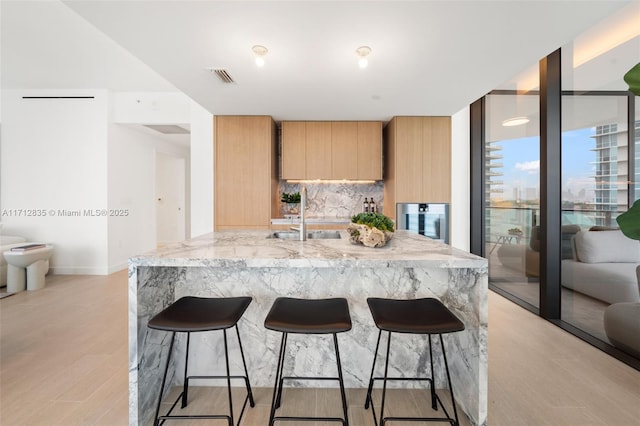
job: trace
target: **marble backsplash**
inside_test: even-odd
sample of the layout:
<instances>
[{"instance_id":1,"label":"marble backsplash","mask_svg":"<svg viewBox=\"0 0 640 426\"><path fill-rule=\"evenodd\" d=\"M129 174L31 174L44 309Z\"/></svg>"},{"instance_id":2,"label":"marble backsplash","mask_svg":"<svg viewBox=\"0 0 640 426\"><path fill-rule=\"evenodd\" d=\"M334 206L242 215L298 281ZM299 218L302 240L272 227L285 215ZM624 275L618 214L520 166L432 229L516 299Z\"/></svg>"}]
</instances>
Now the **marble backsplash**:
<instances>
[{"instance_id":1,"label":"marble backsplash","mask_svg":"<svg viewBox=\"0 0 640 426\"><path fill-rule=\"evenodd\" d=\"M373 198L377 206L377 211L382 212L383 204L383 181L365 184L355 183L289 183L285 181L280 181L278 193L286 192L288 193L299 192L302 185L306 186L308 195L307 200L307 217L349 217L363 211L363 204L365 197L369 200ZM280 215L288 213L286 204L280 202Z\"/></svg>"}]
</instances>

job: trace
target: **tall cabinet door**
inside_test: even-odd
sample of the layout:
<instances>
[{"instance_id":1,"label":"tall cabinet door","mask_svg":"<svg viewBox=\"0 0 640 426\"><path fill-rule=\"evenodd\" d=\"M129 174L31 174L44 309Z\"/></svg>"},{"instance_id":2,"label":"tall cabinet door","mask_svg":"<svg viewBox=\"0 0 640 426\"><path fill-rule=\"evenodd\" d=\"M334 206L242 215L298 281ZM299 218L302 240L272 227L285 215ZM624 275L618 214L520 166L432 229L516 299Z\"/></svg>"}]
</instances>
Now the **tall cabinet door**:
<instances>
[{"instance_id":1,"label":"tall cabinet door","mask_svg":"<svg viewBox=\"0 0 640 426\"><path fill-rule=\"evenodd\" d=\"M286 180L289 179L299 179L301 180L306 178L306 126L305 122L297 121L282 121L282 169L281 178Z\"/></svg>"},{"instance_id":2,"label":"tall cabinet door","mask_svg":"<svg viewBox=\"0 0 640 426\"><path fill-rule=\"evenodd\" d=\"M432 202L450 203L451 199L451 129L450 117L423 117L423 156L424 160L423 181L423 199Z\"/></svg>"},{"instance_id":3,"label":"tall cabinet door","mask_svg":"<svg viewBox=\"0 0 640 426\"><path fill-rule=\"evenodd\" d=\"M362 180L382 180L382 122L378 121L364 122L362 121L358 123L357 170L357 179Z\"/></svg>"},{"instance_id":4,"label":"tall cabinet door","mask_svg":"<svg viewBox=\"0 0 640 426\"><path fill-rule=\"evenodd\" d=\"M395 149L397 154L396 159L396 202L402 203L409 202L424 202L422 188L423 182L422 178L423 164L423 149L422 145L423 127L422 117L395 117L396 122Z\"/></svg>"},{"instance_id":5,"label":"tall cabinet door","mask_svg":"<svg viewBox=\"0 0 640 426\"><path fill-rule=\"evenodd\" d=\"M395 219L396 211L396 203L414 203L418 202L435 203L451 203L451 127L450 117L394 117L384 129L385 140L384 147L385 152L384 159L384 213Z\"/></svg>"},{"instance_id":6,"label":"tall cabinet door","mask_svg":"<svg viewBox=\"0 0 640 426\"><path fill-rule=\"evenodd\" d=\"M332 179L342 180L343 179L358 179L358 122L331 122L331 144L332 166Z\"/></svg>"},{"instance_id":7,"label":"tall cabinet door","mask_svg":"<svg viewBox=\"0 0 640 426\"><path fill-rule=\"evenodd\" d=\"M268 229L270 225L273 184L275 180L274 148L275 144L275 126L270 116L215 116L215 172L214 193L215 205L215 229Z\"/></svg>"},{"instance_id":8,"label":"tall cabinet door","mask_svg":"<svg viewBox=\"0 0 640 426\"><path fill-rule=\"evenodd\" d=\"M306 179L332 179L331 131L331 122L315 122L311 121L306 123Z\"/></svg>"}]
</instances>

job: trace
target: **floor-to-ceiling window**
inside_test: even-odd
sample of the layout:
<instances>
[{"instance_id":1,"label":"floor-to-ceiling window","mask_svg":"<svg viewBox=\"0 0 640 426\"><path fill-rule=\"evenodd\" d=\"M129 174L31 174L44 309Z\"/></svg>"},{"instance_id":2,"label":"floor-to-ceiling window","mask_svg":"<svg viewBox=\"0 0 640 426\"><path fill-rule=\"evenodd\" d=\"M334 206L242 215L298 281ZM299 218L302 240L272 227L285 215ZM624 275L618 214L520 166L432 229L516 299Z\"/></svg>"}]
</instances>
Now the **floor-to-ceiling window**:
<instances>
[{"instance_id":1,"label":"floor-to-ceiling window","mask_svg":"<svg viewBox=\"0 0 640 426\"><path fill-rule=\"evenodd\" d=\"M616 218L640 197L640 103L628 91L622 76L640 60L640 5L633 4L560 49L561 66L554 71L562 89L554 91L558 104L541 103L541 93L547 93L554 80L539 78L537 65L494 90L472 109L472 126L475 111L481 111L483 131L477 132L472 128L472 142L482 144L483 172L475 179L482 182L483 196L481 203L471 203L483 212L482 224L472 224L472 249L474 235L480 236L482 254L489 259L489 278L491 288L640 369L639 336L625 336L625 329L640 322L640 312L612 315L617 303L640 303L639 283L635 276L640 260L633 257L640 243L626 238L617 228ZM548 127L541 132L540 117L553 113L560 118L560 139L548 138ZM547 154L559 144L560 160L557 164ZM554 226L545 227L551 217L560 219ZM550 304L560 305L560 310L547 309ZM482 226L483 233L474 232L473 226Z\"/></svg>"},{"instance_id":2,"label":"floor-to-ceiling window","mask_svg":"<svg viewBox=\"0 0 640 426\"><path fill-rule=\"evenodd\" d=\"M614 262L587 263L577 257L577 251L584 247L581 240L577 246L572 239L578 231L605 232L617 229L616 217L627 210L629 197L628 136L627 128L628 114L628 98L626 94L615 94L608 92L594 92L590 95L575 94L568 90L562 98L562 223L563 228L561 279L562 288L561 315L562 320L603 341L608 342L604 324L604 312L611 303L626 300L625 290L621 287L622 295L615 289L616 281L620 281L618 271L627 269L630 278L634 278L634 265ZM603 252L615 249L604 243L599 246ZM605 235L596 235L605 242L611 240ZM626 284L633 286L635 278Z\"/></svg>"},{"instance_id":3,"label":"floor-to-ceiling window","mask_svg":"<svg viewBox=\"0 0 640 426\"><path fill-rule=\"evenodd\" d=\"M538 240L540 194L539 167L540 161L538 69L536 65L503 85L486 97L485 140L485 254L488 258L490 279L494 285L534 306L538 306L538 279L539 273Z\"/></svg>"},{"instance_id":4,"label":"floor-to-ceiling window","mask_svg":"<svg viewBox=\"0 0 640 426\"><path fill-rule=\"evenodd\" d=\"M623 75L640 60L640 8L635 6L610 18L606 24L598 26L562 47L562 226L568 231L563 244L567 247L561 262L561 320L600 341L628 352L624 344L618 344L616 335L619 329L640 322L640 310L635 318L629 316L628 323L614 324L606 313L612 305L622 302L640 302L635 274L637 264L623 247L630 242L618 229L616 217L628 209L637 196L633 186L637 180L636 141L635 129L638 116L635 99L627 90ZM578 231L582 234L573 238L568 236Z\"/></svg>"}]
</instances>

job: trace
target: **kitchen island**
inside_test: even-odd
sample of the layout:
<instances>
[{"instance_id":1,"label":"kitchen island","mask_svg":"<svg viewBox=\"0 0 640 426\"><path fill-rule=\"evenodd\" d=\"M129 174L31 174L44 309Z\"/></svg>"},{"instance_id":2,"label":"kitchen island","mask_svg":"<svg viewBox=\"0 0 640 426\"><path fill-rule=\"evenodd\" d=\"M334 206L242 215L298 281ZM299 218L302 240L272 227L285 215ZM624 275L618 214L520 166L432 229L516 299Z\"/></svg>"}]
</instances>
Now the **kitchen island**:
<instances>
[{"instance_id":1,"label":"kitchen island","mask_svg":"<svg viewBox=\"0 0 640 426\"><path fill-rule=\"evenodd\" d=\"M486 424L487 402L487 305L488 275L487 260L407 231L398 231L386 247L373 249L349 243L347 231L340 231L341 239L312 239L303 241L268 238L269 231L227 231L217 232L162 248L129 260L130 424L146 424L153 415L171 334L148 329L146 324L151 317L177 299L187 295L209 297L253 296L253 301L239 323L252 386L272 388L281 334L264 329L264 318L276 297L285 296L308 298L345 297L348 301L353 323L352 331L338 335L346 388L366 388L378 333L367 307L366 297L412 298L437 297L465 323L465 331L446 335L445 342L457 403L474 425ZM290 374L312 376L335 375L335 358L331 342L320 337L299 339L292 335L287 364ZM389 376L428 375L427 339L421 336L401 335L394 338ZM189 375L220 374L225 370L221 332L195 333L191 339ZM184 366L185 338L178 333L168 383L181 384ZM447 388L442 358L435 344L436 388ZM232 374L243 369L235 340L231 336L230 357ZM208 381L201 385L221 386L225 383ZM399 382L395 386L412 387L413 383ZM312 386L318 383L301 382L293 385Z\"/></svg>"}]
</instances>

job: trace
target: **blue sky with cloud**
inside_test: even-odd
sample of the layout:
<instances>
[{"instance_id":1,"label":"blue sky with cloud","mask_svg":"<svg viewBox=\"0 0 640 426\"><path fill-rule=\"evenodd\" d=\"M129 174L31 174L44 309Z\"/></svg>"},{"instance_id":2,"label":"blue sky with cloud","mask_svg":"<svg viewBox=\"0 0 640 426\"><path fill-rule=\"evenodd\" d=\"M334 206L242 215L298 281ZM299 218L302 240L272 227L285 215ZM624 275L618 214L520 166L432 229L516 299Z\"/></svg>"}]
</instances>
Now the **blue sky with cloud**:
<instances>
[{"instance_id":1,"label":"blue sky with cloud","mask_svg":"<svg viewBox=\"0 0 640 426\"><path fill-rule=\"evenodd\" d=\"M531 188L535 188L535 192L539 194L539 172L540 168L539 137L530 137L500 141L503 167L500 171L503 173L504 191L503 195L504 199L513 199L514 188L518 188L522 194L531 193ZM563 133L562 169L563 194L569 191L576 197L582 192L589 192L594 188L595 184L593 176L594 172L595 152L591 150L595 145L595 141L591 136L595 134L595 128L586 128ZM581 199L574 199L570 201L585 201Z\"/></svg>"}]
</instances>

